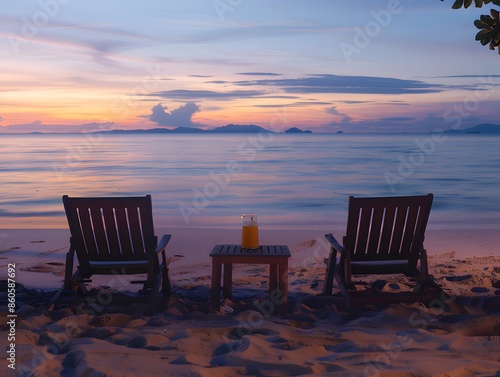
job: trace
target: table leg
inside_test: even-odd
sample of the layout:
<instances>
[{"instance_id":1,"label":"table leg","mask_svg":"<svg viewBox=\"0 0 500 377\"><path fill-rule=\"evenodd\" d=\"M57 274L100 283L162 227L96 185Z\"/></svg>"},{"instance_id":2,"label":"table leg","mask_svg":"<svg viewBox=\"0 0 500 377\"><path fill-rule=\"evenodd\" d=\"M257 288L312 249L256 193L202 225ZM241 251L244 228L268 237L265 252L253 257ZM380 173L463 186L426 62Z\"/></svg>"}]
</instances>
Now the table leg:
<instances>
[{"instance_id":1,"label":"table leg","mask_svg":"<svg viewBox=\"0 0 500 377\"><path fill-rule=\"evenodd\" d=\"M223 280L223 297L226 298L231 298L232 296L232 264L230 263L225 263L224 265Z\"/></svg>"},{"instance_id":2,"label":"table leg","mask_svg":"<svg viewBox=\"0 0 500 377\"><path fill-rule=\"evenodd\" d=\"M270 297L274 297L273 296L278 288L278 282L279 278L278 275L279 273L278 264L270 264L270 270L269 275L270 273L269 284L269 291Z\"/></svg>"},{"instance_id":3,"label":"table leg","mask_svg":"<svg viewBox=\"0 0 500 377\"><path fill-rule=\"evenodd\" d=\"M214 312L220 310L220 295L221 281L222 265L220 262L213 260L212 263L212 271L211 294L211 311Z\"/></svg>"},{"instance_id":4,"label":"table leg","mask_svg":"<svg viewBox=\"0 0 500 377\"><path fill-rule=\"evenodd\" d=\"M278 275L279 283L278 283L281 296L281 303L279 306L279 313L283 315L287 313L288 295L288 261L287 258L284 262L279 264L279 273Z\"/></svg>"}]
</instances>

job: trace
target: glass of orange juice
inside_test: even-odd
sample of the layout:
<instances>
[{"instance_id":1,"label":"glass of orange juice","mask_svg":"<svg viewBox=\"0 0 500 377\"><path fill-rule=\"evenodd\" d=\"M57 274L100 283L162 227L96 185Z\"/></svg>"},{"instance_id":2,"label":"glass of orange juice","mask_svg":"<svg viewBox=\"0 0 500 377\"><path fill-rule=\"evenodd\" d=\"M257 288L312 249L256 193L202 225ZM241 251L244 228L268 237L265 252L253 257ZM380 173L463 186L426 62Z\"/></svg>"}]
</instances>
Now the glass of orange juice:
<instances>
[{"instance_id":1,"label":"glass of orange juice","mask_svg":"<svg viewBox=\"0 0 500 377\"><path fill-rule=\"evenodd\" d=\"M245 214L241 216L243 220L242 233L242 243L241 247L244 249L257 249L259 246L258 225L257 216L256 214Z\"/></svg>"}]
</instances>

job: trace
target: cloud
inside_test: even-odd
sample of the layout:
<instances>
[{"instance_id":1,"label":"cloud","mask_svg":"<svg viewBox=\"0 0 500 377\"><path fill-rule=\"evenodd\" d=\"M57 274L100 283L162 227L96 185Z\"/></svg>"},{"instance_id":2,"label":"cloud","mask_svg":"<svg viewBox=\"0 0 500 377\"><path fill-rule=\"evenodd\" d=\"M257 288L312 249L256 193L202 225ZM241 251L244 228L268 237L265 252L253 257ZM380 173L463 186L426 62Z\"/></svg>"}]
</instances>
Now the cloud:
<instances>
[{"instance_id":1,"label":"cloud","mask_svg":"<svg viewBox=\"0 0 500 377\"><path fill-rule=\"evenodd\" d=\"M374 101L368 100L337 100L336 102L340 103L349 104L363 104L374 103Z\"/></svg>"},{"instance_id":2,"label":"cloud","mask_svg":"<svg viewBox=\"0 0 500 377\"><path fill-rule=\"evenodd\" d=\"M0 115L0 122L2 122L4 118Z\"/></svg>"},{"instance_id":3,"label":"cloud","mask_svg":"<svg viewBox=\"0 0 500 377\"><path fill-rule=\"evenodd\" d=\"M315 101L295 101L297 102L282 104L255 104L251 105L251 107L262 108L266 108L283 107L287 108L296 107L308 107L316 105L331 105L331 102ZM294 98L296 97L284 96L275 96L271 97L265 97L268 98Z\"/></svg>"},{"instance_id":4,"label":"cloud","mask_svg":"<svg viewBox=\"0 0 500 377\"><path fill-rule=\"evenodd\" d=\"M446 90L448 86L426 83L422 81L382 77L358 76L343 76L327 74L318 74L300 78L270 78L250 80L235 81L213 80L208 82L212 84L224 85L231 84L246 87L261 87L257 90L232 90L228 91L176 89L151 93L146 95L171 99L192 101L213 100L228 100L244 98L295 98L293 97L278 97L277 92L296 95L315 93L343 93L366 94L411 94L434 93ZM278 76L281 74L260 72L244 72L239 75L255 75ZM365 103L374 101L352 101L349 103Z\"/></svg>"},{"instance_id":5,"label":"cloud","mask_svg":"<svg viewBox=\"0 0 500 377\"><path fill-rule=\"evenodd\" d=\"M493 75L454 75L440 76L436 76L436 78L500 78L500 75L496 75L492 74Z\"/></svg>"},{"instance_id":6,"label":"cloud","mask_svg":"<svg viewBox=\"0 0 500 377\"><path fill-rule=\"evenodd\" d=\"M319 74L301 78L287 79L266 79L258 80L238 81L233 84L244 86L270 86L281 87L286 93L347 93L370 94L406 94L410 93L414 94L431 93L441 92L446 88L442 85L426 83L422 81L381 77L359 76L343 76L327 74Z\"/></svg>"},{"instance_id":7,"label":"cloud","mask_svg":"<svg viewBox=\"0 0 500 377\"><path fill-rule=\"evenodd\" d=\"M167 108L160 103L152 108L152 113L149 118L152 121L156 123L161 126L174 127L185 127L198 128L204 125L192 122L192 117L195 113L200 111L200 107L196 103L192 102L188 102L182 106L169 112L166 112Z\"/></svg>"},{"instance_id":8,"label":"cloud","mask_svg":"<svg viewBox=\"0 0 500 377\"><path fill-rule=\"evenodd\" d=\"M39 119L30 123L8 125L0 127L0 133L31 133L35 132L40 133L86 133L103 131L107 131L116 128L116 123L107 121L100 123L96 122L77 125L49 124L43 124Z\"/></svg>"},{"instance_id":9,"label":"cloud","mask_svg":"<svg viewBox=\"0 0 500 377\"><path fill-rule=\"evenodd\" d=\"M281 76L281 74L269 72L242 72L236 74L242 75L259 76Z\"/></svg>"},{"instance_id":10,"label":"cloud","mask_svg":"<svg viewBox=\"0 0 500 377\"><path fill-rule=\"evenodd\" d=\"M170 99L195 102L205 100L228 100L246 98L299 98L301 94L324 93L382 94L411 94L434 93L446 90L449 86L426 83L422 81L382 77L358 76L343 76L327 74L318 74L300 78L269 78L237 81L215 80L208 81L207 83L227 86L231 84L236 86L251 87L261 87L251 90L232 90L228 91L208 90L175 89L150 93L145 95L151 97L158 97ZM239 75L250 75L281 76L276 73L254 72L243 72ZM360 101L350 100L343 103L369 103L374 101ZM301 105L297 101L296 105Z\"/></svg>"},{"instance_id":11,"label":"cloud","mask_svg":"<svg viewBox=\"0 0 500 377\"><path fill-rule=\"evenodd\" d=\"M148 94L151 96L157 96L171 99L190 100L194 101L195 100L209 99L216 100L226 100L235 98L237 99L242 98L259 97L267 93L262 91L252 90L236 90L228 92L221 92L206 90L187 90L179 89L175 90L164 91Z\"/></svg>"},{"instance_id":12,"label":"cloud","mask_svg":"<svg viewBox=\"0 0 500 377\"><path fill-rule=\"evenodd\" d=\"M417 118L413 117L388 117L384 118L381 118L380 121L383 122L411 122L417 120Z\"/></svg>"},{"instance_id":13,"label":"cloud","mask_svg":"<svg viewBox=\"0 0 500 377\"><path fill-rule=\"evenodd\" d=\"M342 117L342 122L347 123L347 122L351 122L351 116L350 118L347 114L339 112L336 107L337 106L333 106L331 107L326 109L326 111L328 114L340 117Z\"/></svg>"}]
</instances>

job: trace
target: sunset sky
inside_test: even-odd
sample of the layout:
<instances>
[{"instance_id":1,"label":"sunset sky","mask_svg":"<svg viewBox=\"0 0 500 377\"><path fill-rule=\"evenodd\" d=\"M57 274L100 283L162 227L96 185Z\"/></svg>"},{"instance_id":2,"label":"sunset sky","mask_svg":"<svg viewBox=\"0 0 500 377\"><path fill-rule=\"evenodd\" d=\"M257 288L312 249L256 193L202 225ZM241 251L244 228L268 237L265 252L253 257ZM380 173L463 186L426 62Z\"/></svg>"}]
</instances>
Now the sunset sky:
<instances>
[{"instance_id":1,"label":"sunset sky","mask_svg":"<svg viewBox=\"0 0 500 377\"><path fill-rule=\"evenodd\" d=\"M254 124L279 132L293 126L318 132L429 132L437 129L464 128L481 123L500 123L498 116L500 56L474 40L477 30L472 23L481 14L488 14L490 8L452 10L452 0L396 0L348 1L248 0L118 1L41 0L37 1L2 1L0 20L1 53L0 62L0 132L80 132L113 129L196 127L206 129L229 124Z\"/></svg>"}]
</instances>

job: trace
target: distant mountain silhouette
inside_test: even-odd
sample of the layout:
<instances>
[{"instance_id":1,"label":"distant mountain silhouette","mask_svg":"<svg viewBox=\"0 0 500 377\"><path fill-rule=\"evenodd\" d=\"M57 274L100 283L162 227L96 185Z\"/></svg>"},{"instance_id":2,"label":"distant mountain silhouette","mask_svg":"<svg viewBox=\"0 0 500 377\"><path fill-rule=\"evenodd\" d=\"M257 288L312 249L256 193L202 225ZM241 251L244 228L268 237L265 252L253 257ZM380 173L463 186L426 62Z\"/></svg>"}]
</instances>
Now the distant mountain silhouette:
<instances>
[{"instance_id":1,"label":"distant mountain silhouette","mask_svg":"<svg viewBox=\"0 0 500 377\"><path fill-rule=\"evenodd\" d=\"M127 130L120 130L98 131L101 132L119 134L130 134L128 133L139 134L163 133L172 134L211 134L234 133L274 133L274 132L253 124L247 125L241 125L229 124L227 125L208 130L204 130L195 128L179 127L171 130L163 128ZM286 133L313 133L310 131L303 131L295 127L283 131Z\"/></svg>"},{"instance_id":2,"label":"distant mountain silhouette","mask_svg":"<svg viewBox=\"0 0 500 377\"><path fill-rule=\"evenodd\" d=\"M307 130L303 131L296 127L292 127L284 131L284 133L313 133L309 130Z\"/></svg>"},{"instance_id":3,"label":"distant mountain silhouette","mask_svg":"<svg viewBox=\"0 0 500 377\"><path fill-rule=\"evenodd\" d=\"M179 127L169 131L170 133L189 134L198 134L205 133L205 131L200 129L195 128L183 127ZM158 130L160 129L155 129Z\"/></svg>"},{"instance_id":4,"label":"distant mountain silhouette","mask_svg":"<svg viewBox=\"0 0 500 377\"><path fill-rule=\"evenodd\" d=\"M461 130L455 130L453 129L445 131L446 133L461 134L471 133L492 134L500 134L500 125L490 124L479 124L479 125Z\"/></svg>"},{"instance_id":5,"label":"distant mountain silhouette","mask_svg":"<svg viewBox=\"0 0 500 377\"><path fill-rule=\"evenodd\" d=\"M266 132L271 133L272 131L263 128L259 126L253 125L241 125L230 124L216 128L209 130L207 130L207 132L212 133L253 133Z\"/></svg>"}]
</instances>

